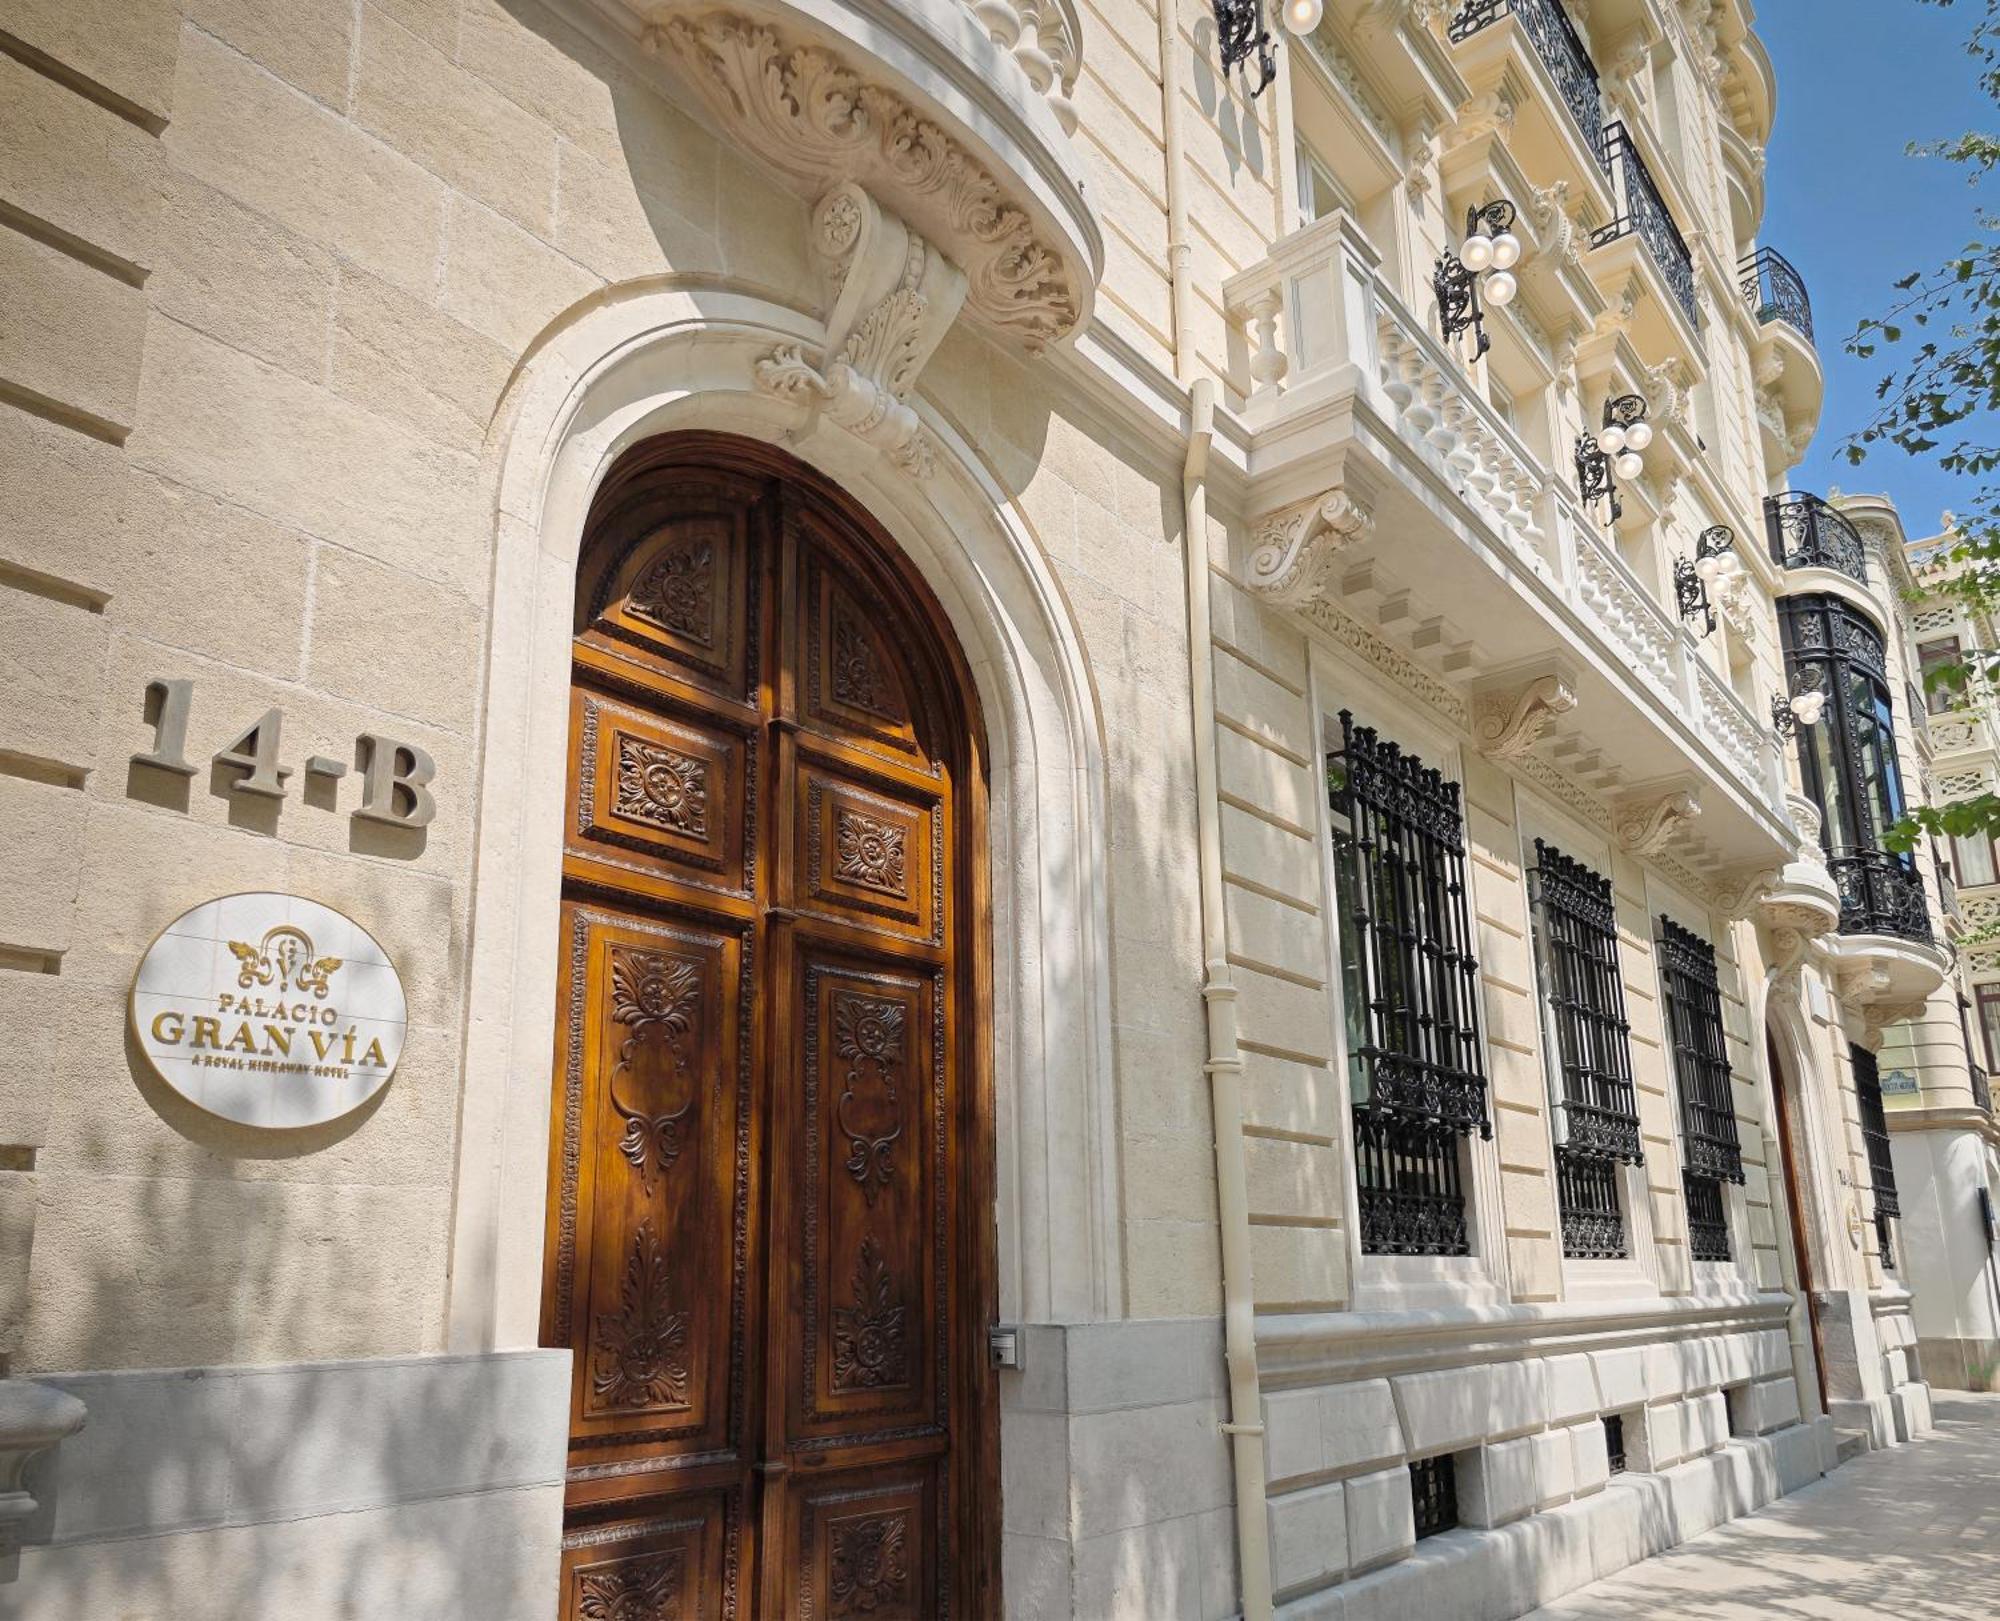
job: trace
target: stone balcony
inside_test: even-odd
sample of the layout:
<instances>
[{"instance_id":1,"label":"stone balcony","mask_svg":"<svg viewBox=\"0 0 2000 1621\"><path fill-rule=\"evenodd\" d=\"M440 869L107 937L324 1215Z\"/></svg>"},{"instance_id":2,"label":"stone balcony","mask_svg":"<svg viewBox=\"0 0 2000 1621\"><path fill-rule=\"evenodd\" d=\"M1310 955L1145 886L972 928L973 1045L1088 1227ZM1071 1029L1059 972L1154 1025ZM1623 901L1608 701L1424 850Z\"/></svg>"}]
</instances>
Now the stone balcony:
<instances>
[{"instance_id":1,"label":"stone balcony","mask_svg":"<svg viewBox=\"0 0 2000 1621\"><path fill-rule=\"evenodd\" d=\"M1754 324L1753 363L1757 415L1767 454L1778 466L1792 466L1819 423L1825 392L1824 370L1817 351L1810 298L1803 276L1783 255L1767 246L1746 257L1737 268L1741 293Z\"/></svg>"},{"instance_id":2,"label":"stone balcony","mask_svg":"<svg viewBox=\"0 0 2000 1621\"><path fill-rule=\"evenodd\" d=\"M999 339L1036 352L1087 324L1103 259L1101 224L1084 190L1085 165L1071 138L1077 120L1071 98L1085 48L1075 0L608 0L596 0L685 82L725 134L761 160L809 203L821 203L843 184L858 185L878 207L963 274L962 316Z\"/></svg>"},{"instance_id":3,"label":"stone balcony","mask_svg":"<svg viewBox=\"0 0 2000 1621\"><path fill-rule=\"evenodd\" d=\"M1357 622L1469 697L1474 732L1487 752L1612 805L1626 847L1673 857L1712 879L1782 865L1794 851L1777 739L1703 657L1698 644L1620 556L1531 447L1483 398L1456 357L1384 281L1373 246L1348 215L1334 214L1276 243L1269 258L1226 285L1226 306L1239 329L1251 510L1258 515L1247 583L1266 598L1325 621Z\"/></svg>"}]
</instances>

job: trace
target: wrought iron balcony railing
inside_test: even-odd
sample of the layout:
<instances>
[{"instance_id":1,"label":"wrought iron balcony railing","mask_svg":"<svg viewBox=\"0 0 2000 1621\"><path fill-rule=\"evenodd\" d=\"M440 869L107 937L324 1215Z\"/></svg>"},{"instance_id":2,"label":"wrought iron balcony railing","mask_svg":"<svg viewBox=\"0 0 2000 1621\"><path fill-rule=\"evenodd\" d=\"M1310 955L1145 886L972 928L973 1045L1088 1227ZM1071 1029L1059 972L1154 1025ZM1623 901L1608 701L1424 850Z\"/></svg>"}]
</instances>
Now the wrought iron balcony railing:
<instances>
[{"instance_id":1,"label":"wrought iron balcony railing","mask_svg":"<svg viewBox=\"0 0 2000 1621\"><path fill-rule=\"evenodd\" d=\"M1811 304L1805 283L1799 271L1780 253L1767 247L1744 259L1740 265L1742 294L1760 325L1781 319L1791 325L1810 343L1814 340Z\"/></svg>"},{"instance_id":2,"label":"wrought iron balcony railing","mask_svg":"<svg viewBox=\"0 0 2000 1621\"><path fill-rule=\"evenodd\" d=\"M1921 878L1916 869L1890 853L1872 850L1829 855L1828 865L1841 901L1840 929L1843 934L1891 936L1924 945L1932 945L1934 937Z\"/></svg>"},{"instance_id":3,"label":"wrought iron balcony railing","mask_svg":"<svg viewBox=\"0 0 2000 1621\"><path fill-rule=\"evenodd\" d=\"M1772 559L1785 568L1820 567L1834 569L1865 585L1868 579L1864 543L1852 523L1817 495L1795 491L1766 498L1765 507L1767 534Z\"/></svg>"},{"instance_id":4,"label":"wrought iron balcony railing","mask_svg":"<svg viewBox=\"0 0 2000 1621\"><path fill-rule=\"evenodd\" d=\"M1559 0L1467 0L1449 22L1448 37L1456 45L1512 14L1531 40L1580 134L1600 166L1609 169L1610 163L1598 73L1585 44Z\"/></svg>"},{"instance_id":5,"label":"wrought iron balcony railing","mask_svg":"<svg viewBox=\"0 0 2000 1621\"><path fill-rule=\"evenodd\" d=\"M1592 246L1601 246L1635 232L1643 242L1674 297L1691 324L1698 324L1696 282L1691 251L1623 121L1610 124L1605 131L1606 149L1622 210L1618 218L1592 234Z\"/></svg>"}]
</instances>

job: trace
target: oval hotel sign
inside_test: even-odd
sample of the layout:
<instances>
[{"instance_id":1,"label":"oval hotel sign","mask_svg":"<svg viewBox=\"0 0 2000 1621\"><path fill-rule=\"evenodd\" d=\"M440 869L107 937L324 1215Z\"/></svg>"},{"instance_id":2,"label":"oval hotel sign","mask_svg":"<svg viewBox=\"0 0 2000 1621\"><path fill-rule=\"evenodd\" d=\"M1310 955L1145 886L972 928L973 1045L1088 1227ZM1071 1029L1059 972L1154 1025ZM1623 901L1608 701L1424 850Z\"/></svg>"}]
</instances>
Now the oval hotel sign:
<instances>
[{"instance_id":1,"label":"oval hotel sign","mask_svg":"<svg viewBox=\"0 0 2000 1621\"><path fill-rule=\"evenodd\" d=\"M275 892L221 896L195 908L168 925L140 961L131 996L132 1023L139 1044L161 1079L187 1100L213 1115L251 1126L282 1129L325 1124L353 1111L383 1089L398 1062L407 1023L407 1005L400 979L384 951L364 929L339 912L309 899Z\"/></svg>"}]
</instances>

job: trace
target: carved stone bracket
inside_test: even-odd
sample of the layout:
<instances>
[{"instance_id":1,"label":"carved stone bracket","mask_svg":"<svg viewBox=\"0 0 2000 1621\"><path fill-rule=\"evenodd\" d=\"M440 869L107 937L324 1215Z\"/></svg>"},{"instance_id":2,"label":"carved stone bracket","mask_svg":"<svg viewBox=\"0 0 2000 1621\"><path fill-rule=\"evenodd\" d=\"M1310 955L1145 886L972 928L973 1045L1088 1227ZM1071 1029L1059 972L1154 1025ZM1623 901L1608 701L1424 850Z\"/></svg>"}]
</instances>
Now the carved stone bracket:
<instances>
[{"instance_id":1,"label":"carved stone bracket","mask_svg":"<svg viewBox=\"0 0 2000 1621\"><path fill-rule=\"evenodd\" d=\"M966 275L858 185L845 183L825 194L810 222L813 249L828 268L834 291L824 358L815 367L797 345L783 345L755 365L756 384L768 393L818 404L831 421L884 452L908 471L926 477L932 468L930 444L914 411L904 402L918 375L956 316L966 295Z\"/></svg>"},{"instance_id":2,"label":"carved stone bracket","mask_svg":"<svg viewBox=\"0 0 2000 1621\"><path fill-rule=\"evenodd\" d=\"M1577 696L1571 679L1563 672L1551 671L1508 686L1476 689L1474 695L1474 738L1482 753L1498 761L1516 761L1529 754L1555 720L1576 708Z\"/></svg>"},{"instance_id":3,"label":"carved stone bracket","mask_svg":"<svg viewBox=\"0 0 2000 1621\"><path fill-rule=\"evenodd\" d=\"M1621 845L1636 856L1647 857L1662 854L1677 835L1701 815L1701 806L1694 792L1687 788L1675 787L1663 792L1638 793L1624 797L1618 802L1615 820L1616 833Z\"/></svg>"},{"instance_id":4,"label":"carved stone bracket","mask_svg":"<svg viewBox=\"0 0 2000 1621\"><path fill-rule=\"evenodd\" d=\"M670 15L647 31L647 48L667 54L729 140L739 143L810 198L845 180L864 187L964 271L967 315L1036 351L1067 334L1081 318L1091 266L1076 263L954 136L887 86L868 82L837 54L731 11Z\"/></svg>"},{"instance_id":5,"label":"carved stone bracket","mask_svg":"<svg viewBox=\"0 0 2000 1621\"><path fill-rule=\"evenodd\" d=\"M1335 489L1267 515L1257 523L1249 565L1251 588L1271 601L1288 606L1301 606L1326 596L1335 562L1341 552L1366 539L1373 532L1373 514L1343 489Z\"/></svg>"}]
</instances>

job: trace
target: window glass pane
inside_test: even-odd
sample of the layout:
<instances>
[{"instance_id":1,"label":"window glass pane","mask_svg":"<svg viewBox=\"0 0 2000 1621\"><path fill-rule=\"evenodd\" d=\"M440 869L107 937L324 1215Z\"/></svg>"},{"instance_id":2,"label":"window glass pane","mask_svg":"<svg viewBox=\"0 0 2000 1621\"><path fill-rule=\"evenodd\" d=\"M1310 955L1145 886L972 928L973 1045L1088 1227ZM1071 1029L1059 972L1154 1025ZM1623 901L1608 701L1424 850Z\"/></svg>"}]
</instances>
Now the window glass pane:
<instances>
[{"instance_id":1,"label":"window glass pane","mask_svg":"<svg viewBox=\"0 0 2000 1621\"><path fill-rule=\"evenodd\" d=\"M1953 838L1954 867L1957 884L1961 888L1994 884L1996 880L1993 848L1990 840L1984 835L1965 839Z\"/></svg>"},{"instance_id":2,"label":"window glass pane","mask_svg":"<svg viewBox=\"0 0 2000 1621\"><path fill-rule=\"evenodd\" d=\"M1960 643L1957 636L1924 642L1919 645L1918 651L1921 670L1926 677L1935 666L1956 661L1960 652ZM1926 681L1925 701L1929 713L1936 714L1951 709L1961 695L1950 689L1941 688L1931 691Z\"/></svg>"},{"instance_id":3,"label":"window glass pane","mask_svg":"<svg viewBox=\"0 0 2000 1621\"><path fill-rule=\"evenodd\" d=\"M1297 182L1299 219L1302 225L1328 216L1347 206L1345 198L1328 165L1302 143L1297 150Z\"/></svg>"},{"instance_id":4,"label":"window glass pane","mask_svg":"<svg viewBox=\"0 0 2000 1621\"><path fill-rule=\"evenodd\" d=\"M1980 985L1975 990L1986 1055L1986 1069L2000 1071L2000 985Z\"/></svg>"}]
</instances>

